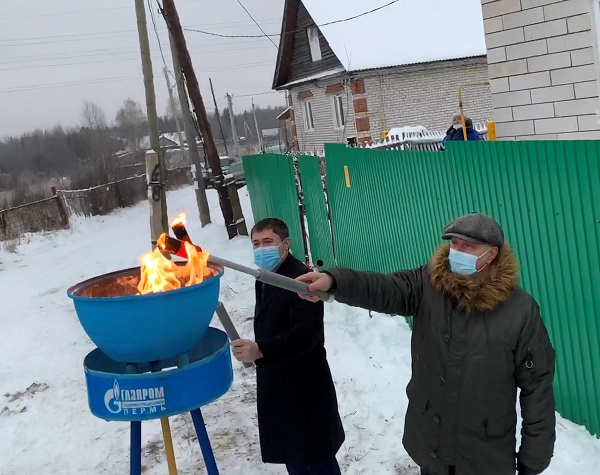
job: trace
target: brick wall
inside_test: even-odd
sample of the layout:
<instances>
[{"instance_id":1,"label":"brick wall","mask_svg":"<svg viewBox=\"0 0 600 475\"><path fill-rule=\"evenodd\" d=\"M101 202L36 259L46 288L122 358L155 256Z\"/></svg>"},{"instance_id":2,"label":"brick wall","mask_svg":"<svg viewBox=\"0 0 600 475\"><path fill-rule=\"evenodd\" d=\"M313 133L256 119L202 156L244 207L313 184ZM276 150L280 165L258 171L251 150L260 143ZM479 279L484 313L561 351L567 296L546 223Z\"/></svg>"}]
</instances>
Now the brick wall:
<instances>
[{"instance_id":1,"label":"brick wall","mask_svg":"<svg viewBox=\"0 0 600 475\"><path fill-rule=\"evenodd\" d=\"M345 83L343 77L339 76L334 78L297 86L291 89L293 101L293 109L298 140L298 149L302 152L322 152L326 143L346 143L347 137L356 135L354 121L354 116L352 96L350 85ZM346 128L338 129L334 127L334 113L332 96L338 94L343 97L344 109L346 117ZM311 101L314 125L314 131L306 131L304 113L302 106L303 100Z\"/></svg>"},{"instance_id":2,"label":"brick wall","mask_svg":"<svg viewBox=\"0 0 600 475\"><path fill-rule=\"evenodd\" d=\"M587 0L482 0L494 116L498 138L526 140L539 139L600 139L600 125L596 119L599 105L595 44L590 11L591 2Z\"/></svg>"},{"instance_id":3,"label":"brick wall","mask_svg":"<svg viewBox=\"0 0 600 475\"><path fill-rule=\"evenodd\" d=\"M487 63L485 58L468 58L470 59L439 62L383 70L377 75L365 76L371 131L373 138L379 138L382 131L404 126L423 126L431 130L446 130L450 125L452 116L459 111L458 98L458 87L468 83L488 81ZM465 115L470 117L476 122L484 122L492 119L491 93L488 86L464 88L463 99Z\"/></svg>"},{"instance_id":4,"label":"brick wall","mask_svg":"<svg viewBox=\"0 0 600 475\"><path fill-rule=\"evenodd\" d=\"M458 112L458 86L468 83L488 81L486 58L469 59L385 69L354 76L350 82L343 76L294 87L291 91L300 151L321 151L325 143L345 142L347 137L358 135L358 139L379 138L382 131L396 127L421 125L433 130L445 130L449 127L452 115ZM468 88L464 90L464 112L476 122L483 122L492 118L492 110L489 86ZM336 93L344 95L344 106L348 115L345 129L335 129L333 125L333 114L331 96ZM315 131L305 132L301 98L312 101Z\"/></svg>"}]
</instances>

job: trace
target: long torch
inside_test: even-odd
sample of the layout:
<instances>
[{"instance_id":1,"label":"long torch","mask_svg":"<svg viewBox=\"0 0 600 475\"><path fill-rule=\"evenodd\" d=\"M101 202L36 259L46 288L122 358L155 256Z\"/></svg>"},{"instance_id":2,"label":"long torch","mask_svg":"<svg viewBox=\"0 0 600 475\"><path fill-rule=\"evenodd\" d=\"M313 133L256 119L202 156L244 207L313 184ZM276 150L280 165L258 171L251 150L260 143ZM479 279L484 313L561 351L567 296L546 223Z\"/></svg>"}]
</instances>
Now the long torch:
<instances>
[{"instance_id":1,"label":"long torch","mask_svg":"<svg viewBox=\"0 0 600 475\"><path fill-rule=\"evenodd\" d=\"M185 213L181 213L171 224L171 228L177 239L170 238L165 234L161 235L159 239L160 244L156 243L160 250L166 250L167 244L167 239L171 240L171 246L179 248L174 254L187 260L187 252L185 248L184 241L195 246L197 251L202 252L200 247L194 245L187 231L186 226L186 220ZM235 327L227 311L222 302L218 302L216 313L224 329L232 342L241 338ZM254 364L249 362L242 363L245 368L251 368ZM178 241L177 245L174 241Z\"/></svg>"},{"instance_id":2,"label":"long torch","mask_svg":"<svg viewBox=\"0 0 600 475\"><path fill-rule=\"evenodd\" d=\"M228 268L252 276L257 280L266 284L270 285L299 294L317 295L322 301L328 301L330 297L329 293L320 291L312 292L308 290L308 284L285 276L261 269L255 269L209 254L208 263L216 266ZM184 242L164 234L159 239L157 245L160 250L183 258L187 258ZM202 252L201 248L195 245L196 249L200 252Z\"/></svg>"}]
</instances>

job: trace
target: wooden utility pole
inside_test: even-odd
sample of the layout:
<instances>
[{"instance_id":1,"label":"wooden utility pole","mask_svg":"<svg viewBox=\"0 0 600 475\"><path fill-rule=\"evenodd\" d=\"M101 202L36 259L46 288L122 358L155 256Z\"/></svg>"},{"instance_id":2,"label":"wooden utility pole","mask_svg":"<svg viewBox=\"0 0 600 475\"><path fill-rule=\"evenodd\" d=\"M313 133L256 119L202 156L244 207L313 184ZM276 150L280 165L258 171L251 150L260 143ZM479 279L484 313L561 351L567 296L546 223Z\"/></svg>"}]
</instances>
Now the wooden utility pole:
<instances>
[{"instance_id":1,"label":"wooden utility pole","mask_svg":"<svg viewBox=\"0 0 600 475\"><path fill-rule=\"evenodd\" d=\"M193 176L195 193L201 224L204 227L211 223L211 218L202 171L201 159L196 142L196 136L194 124L193 124L186 90L184 85L183 76L174 42L172 35L169 34L173 65L178 94L180 101L184 129L187 143L189 156L192 166L191 168Z\"/></svg>"},{"instance_id":2,"label":"wooden utility pole","mask_svg":"<svg viewBox=\"0 0 600 475\"><path fill-rule=\"evenodd\" d=\"M255 107L253 98L252 101L252 108L254 119L257 135L259 144L260 152L264 151L263 149L262 136L258 126Z\"/></svg>"},{"instance_id":3,"label":"wooden utility pole","mask_svg":"<svg viewBox=\"0 0 600 475\"><path fill-rule=\"evenodd\" d=\"M152 64L148 34L145 8L143 0L135 0L135 5L143 73L146 99L147 115L151 148L158 154L158 169L153 171L152 175L154 184L147 183L152 189L152 195L154 200L160 202L161 217L160 221L162 228L162 232L169 232L166 197L166 170L163 151L161 150L159 134ZM151 215L151 222L154 220Z\"/></svg>"},{"instance_id":4,"label":"wooden utility pole","mask_svg":"<svg viewBox=\"0 0 600 475\"><path fill-rule=\"evenodd\" d=\"M204 103L183 32L174 0L163 0L163 13L169 29L173 37L175 49L185 78L189 93L197 118L204 142L207 158L212 170L214 178L214 185L219 195L220 203L230 240L238 234L238 229L245 228L245 223L242 215L240 223L234 219L234 213L228 190L225 184L225 179L221 167L218 153ZM235 192L237 198L237 188Z\"/></svg>"},{"instance_id":5,"label":"wooden utility pole","mask_svg":"<svg viewBox=\"0 0 600 475\"><path fill-rule=\"evenodd\" d=\"M229 155L226 139L224 133L222 126L219 109L217 103L214 91L212 80L213 79L209 78L210 86L214 104L215 108L215 112L219 126L226 154L227 155Z\"/></svg>"},{"instance_id":6,"label":"wooden utility pole","mask_svg":"<svg viewBox=\"0 0 600 475\"><path fill-rule=\"evenodd\" d=\"M181 124L179 118L177 107L171 85L168 68L165 66L163 69L163 73L164 73L168 91L171 106L174 116L175 123L181 150L184 155L184 159L186 158L185 149L185 145L183 137Z\"/></svg>"},{"instance_id":7,"label":"wooden utility pole","mask_svg":"<svg viewBox=\"0 0 600 475\"><path fill-rule=\"evenodd\" d=\"M231 94L227 93L228 106L229 112L233 138L234 144L234 156L239 159L240 157L238 138L235 122L235 117L233 107L233 100Z\"/></svg>"}]
</instances>

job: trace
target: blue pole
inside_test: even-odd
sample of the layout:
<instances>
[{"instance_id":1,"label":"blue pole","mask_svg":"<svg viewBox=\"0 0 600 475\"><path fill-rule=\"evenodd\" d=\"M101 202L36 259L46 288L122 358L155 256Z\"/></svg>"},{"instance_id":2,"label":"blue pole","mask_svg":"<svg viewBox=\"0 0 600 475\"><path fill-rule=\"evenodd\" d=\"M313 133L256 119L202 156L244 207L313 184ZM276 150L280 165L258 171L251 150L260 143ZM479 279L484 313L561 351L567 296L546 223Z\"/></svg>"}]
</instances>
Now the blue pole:
<instances>
[{"instance_id":1,"label":"blue pole","mask_svg":"<svg viewBox=\"0 0 600 475\"><path fill-rule=\"evenodd\" d=\"M219 475L219 473L206 429L204 421L200 409L194 409L191 413L196 432L206 466L208 475Z\"/></svg>"},{"instance_id":2,"label":"blue pole","mask_svg":"<svg viewBox=\"0 0 600 475\"><path fill-rule=\"evenodd\" d=\"M132 421L130 431L130 475L141 475L141 462L142 458L141 441L141 421Z\"/></svg>"}]
</instances>

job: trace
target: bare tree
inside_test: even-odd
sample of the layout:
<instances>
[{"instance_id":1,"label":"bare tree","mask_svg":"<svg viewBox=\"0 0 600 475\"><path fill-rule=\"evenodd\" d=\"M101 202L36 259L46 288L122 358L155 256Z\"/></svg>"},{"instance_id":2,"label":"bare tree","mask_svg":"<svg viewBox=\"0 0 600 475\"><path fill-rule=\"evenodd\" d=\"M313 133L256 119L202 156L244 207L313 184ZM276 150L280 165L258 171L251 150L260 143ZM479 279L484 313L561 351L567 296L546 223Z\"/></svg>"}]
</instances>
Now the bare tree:
<instances>
[{"instance_id":1,"label":"bare tree","mask_svg":"<svg viewBox=\"0 0 600 475\"><path fill-rule=\"evenodd\" d=\"M107 128L107 124L106 115L100 106L92 102L88 101L84 101L82 108L82 115L84 122L84 126L90 129L95 130L104 130Z\"/></svg>"},{"instance_id":2,"label":"bare tree","mask_svg":"<svg viewBox=\"0 0 600 475\"><path fill-rule=\"evenodd\" d=\"M97 160L101 160L106 176L106 178L113 179L113 168L110 164L110 154L107 148L109 136L108 135L108 127L106 115L101 107L94 103L89 101L84 101L82 108L82 116L84 123L84 127L88 129L90 140L92 159Z\"/></svg>"},{"instance_id":3,"label":"bare tree","mask_svg":"<svg viewBox=\"0 0 600 475\"><path fill-rule=\"evenodd\" d=\"M118 111L115 120L120 132L129 142L132 151L136 151L139 149L140 141L144 135L144 131L147 127L147 120L139 103L128 97L124 102L122 106Z\"/></svg>"}]
</instances>

